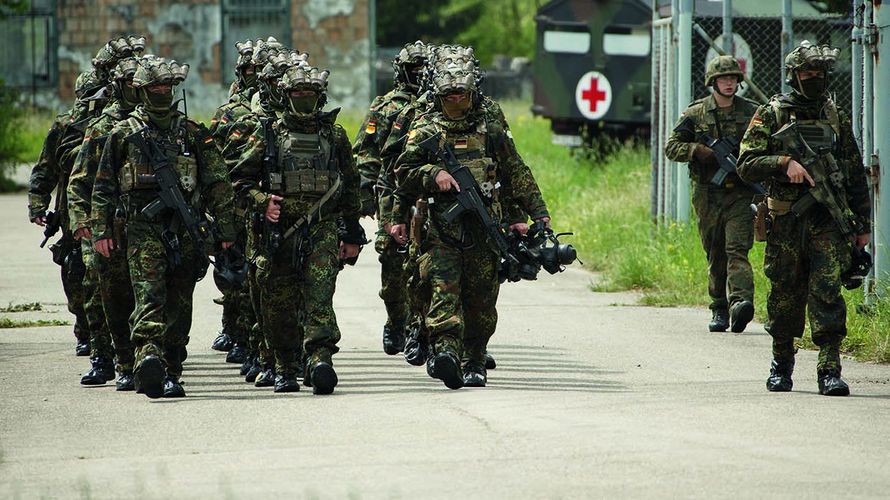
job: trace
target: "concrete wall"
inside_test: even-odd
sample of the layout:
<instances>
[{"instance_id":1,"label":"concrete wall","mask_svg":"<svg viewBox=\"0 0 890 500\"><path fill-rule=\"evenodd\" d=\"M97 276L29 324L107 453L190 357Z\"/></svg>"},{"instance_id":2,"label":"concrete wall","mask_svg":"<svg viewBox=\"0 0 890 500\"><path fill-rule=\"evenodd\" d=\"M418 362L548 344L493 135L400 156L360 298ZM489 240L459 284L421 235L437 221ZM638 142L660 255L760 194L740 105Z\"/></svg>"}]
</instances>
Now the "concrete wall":
<instances>
[{"instance_id":1,"label":"concrete wall","mask_svg":"<svg viewBox=\"0 0 890 500\"><path fill-rule=\"evenodd\" d=\"M37 96L42 104L53 107L72 102L74 82L79 72L89 68L91 58L108 39L124 34L135 33L144 34L148 41L147 51L190 64L190 74L184 85L188 92L190 113L207 116L226 98L228 87L221 82L223 71L230 72L232 68L221 68L221 50L234 50L234 40L226 42L231 47L222 47L222 14L220 0L152 1L118 0L58 0L57 9L59 47L57 52L59 75L57 92L46 91ZM363 107L370 101L370 77L369 2L374 0L291 0L291 46L309 54L312 64L332 70L330 89L330 106Z\"/></svg>"}]
</instances>

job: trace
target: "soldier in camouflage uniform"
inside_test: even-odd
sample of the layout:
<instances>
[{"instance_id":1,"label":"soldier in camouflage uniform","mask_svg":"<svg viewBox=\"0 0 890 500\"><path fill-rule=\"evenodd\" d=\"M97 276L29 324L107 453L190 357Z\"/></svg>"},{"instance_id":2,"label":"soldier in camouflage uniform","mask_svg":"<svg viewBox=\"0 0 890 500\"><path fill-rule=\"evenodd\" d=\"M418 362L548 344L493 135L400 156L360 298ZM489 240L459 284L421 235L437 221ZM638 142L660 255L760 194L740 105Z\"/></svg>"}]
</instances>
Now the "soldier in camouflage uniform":
<instances>
[{"instance_id":1,"label":"soldier in camouflage uniform","mask_svg":"<svg viewBox=\"0 0 890 500\"><path fill-rule=\"evenodd\" d=\"M229 101L218 108L211 121L210 131L220 151L226 151L226 144L232 124L251 112L251 100L257 89L257 74L262 68L263 60L284 47L272 36L267 40L248 40L235 44L239 54L235 69L236 80L232 84ZM253 322L254 315L246 286L241 288L224 292L222 303L222 329L212 345L213 350L228 351L225 362L236 363L246 363L248 356L248 334ZM246 222L244 218L244 207L236 207L236 226L238 230L237 248L243 253L246 240Z\"/></svg>"},{"instance_id":2,"label":"soldier in camouflage uniform","mask_svg":"<svg viewBox=\"0 0 890 500\"><path fill-rule=\"evenodd\" d=\"M90 355L90 323L84 307L86 300L83 282L85 271L81 254L81 246L73 237L68 216L67 185L70 172L88 122L100 114L106 102L107 66L113 64L115 55L110 42L98 52L93 61L93 68L79 75L75 84L76 101L72 109L67 113L56 117L45 140L40 156L32 170L29 186L29 218L32 223L42 226L47 225L47 213L52 192L56 191L55 212L62 236L51 248L54 260L61 268L62 283L67 299L68 310L75 316L74 334L77 340L76 354L80 356Z\"/></svg>"},{"instance_id":3,"label":"soldier in camouflage uniform","mask_svg":"<svg viewBox=\"0 0 890 500\"><path fill-rule=\"evenodd\" d=\"M254 64L260 69L258 77L258 89L252 100L250 113L240 118L229 127L229 134L223 149L223 156L230 171L236 167L241 156L256 138L259 130L267 123L275 120L286 109L278 84L285 71L290 67L308 65L308 56L295 51L255 50L253 57ZM256 313L260 308L260 289L257 285L255 260L260 243L257 232L253 231L253 213L246 197L236 196L236 210L243 210L246 236L246 254L251 264L248 271L248 287L250 306L249 324L243 323L245 328L249 333L249 357L242 369L246 382L253 383L257 387L269 387L274 385L275 377L275 366L274 355L268 343L262 315ZM241 319L249 319L242 314Z\"/></svg>"},{"instance_id":4,"label":"soldier in camouflage uniform","mask_svg":"<svg viewBox=\"0 0 890 500\"><path fill-rule=\"evenodd\" d=\"M871 211L866 176L848 115L837 107L827 94L828 82L840 50L804 41L785 58L786 79L793 90L789 93L776 95L754 115L742 142L738 170L743 179L753 182L765 182L767 187L770 225L765 251L764 270L772 285L767 301L768 322L765 327L772 337L773 362L766 384L769 391L791 391L795 355L794 338L802 336L808 315L814 343L820 347L817 369L820 394L842 396L849 395L849 387L841 378L840 347L846 332L846 306L840 291L842 274L850 265L852 245L863 249L870 241ZM818 202L801 212L799 202L807 198L818 180L795 152L787 151L773 135L787 124L796 125L801 136L823 161L836 160L837 171L828 182L843 206L833 207ZM845 235L841 224L831 211L843 213L844 220L850 228Z\"/></svg>"},{"instance_id":5,"label":"soldier in camouflage uniform","mask_svg":"<svg viewBox=\"0 0 890 500\"><path fill-rule=\"evenodd\" d=\"M141 59L133 79L141 104L128 118L114 126L105 143L95 180L92 199L93 238L97 252L107 258L116 247L110 225L119 195L126 214L127 258L136 304L131 319L135 358L134 382L136 390L150 397L181 397L186 395L180 383L183 348L187 345L192 309L192 296L195 284L206 271L205 247L201 237L191 235L184 225L183 210L164 208L151 217L142 210L160 200L157 173L159 157L150 162L152 151L172 163L180 180L179 185L173 186L187 202L194 217L200 220L206 208L214 217L222 248L228 248L235 239L232 201L234 196L221 158L210 134L202 125L186 120L173 106L173 87L185 79L189 66L147 55Z\"/></svg>"},{"instance_id":6,"label":"soldier in camouflage uniform","mask_svg":"<svg viewBox=\"0 0 890 500\"><path fill-rule=\"evenodd\" d=\"M443 381L448 388L456 389L465 386L485 386L487 379L484 355L488 342L496 327L500 255L473 214L467 214L451 224L445 221L442 213L455 202L453 190L460 188L437 156L418 145L439 133L439 146L451 145L460 163L471 171L485 195L493 219L508 222L511 230L528 231L527 217L549 223L549 215L541 193L529 169L517 152L508 126L499 109L493 106L483 107L478 87L480 76L472 48L457 46L441 46L432 54L430 79L433 109L413 121L404 152L396 163L397 186L396 195L401 200L429 200L429 217L424 225L418 265L421 277L431 286L431 301L425 320L432 348L431 356L427 362L428 375ZM393 234L403 235L408 220L400 220L393 228ZM503 207L514 209L504 214Z\"/></svg>"},{"instance_id":7,"label":"soldier in camouflage uniform","mask_svg":"<svg viewBox=\"0 0 890 500\"><path fill-rule=\"evenodd\" d=\"M665 155L673 161L688 162L690 177L694 180L693 201L701 240L708 260L710 308L713 314L708 329L713 332L724 332L729 326L733 332L742 332L754 316L754 285L752 268L747 256L753 244L753 216L750 205L756 192L733 172L719 186L710 181L719 170L717 155L706 143L702 136L729 141L736 150L747 125L756 108L756 104L737 94L738 84L744 80L744 74L734 56L718 56L711 60L706 68L705 83L711 90L711 95L695 101L683 112L665 147Z\"/></svg>"},{"instance_id":8,"label":"soldier in camouflage uniform","mask_svg":"<svg viewBox=\"0 0 890 500\"><path fill-rule=\"evenodd\" d=\"M247 199L261 234L255 239L254 258L256 286L259 294L259 310L267 340L274 351L276 372L274 392L293 392L299 390L297 375L301 346L305 356L304 384L312 386L314 394L330 394L339 382L332 361L340 337L332 302L340 261L356 258L365 236L359 224L359 178L345 131L335 122L338 110L323 112L328 73L306 65L287 68L278 86L286 105L281 117L275 120L264 119L232 174L239 194ZM344 228L338 231L338 218L342 219Z\"/></svg>"},{"instance_id":9,"label":"soldier in camouflage uniform","mask_svg":"<svg viewBox=\"0 0 890 500\"><path fill-rule=\"evenodd\" d=\"M387 312L387 319L383 329L383 347L386 354L395 355L405 348L405 330L408 314L406 280L404 268L407 254L404 241L398 242L389 235L391 224L386 220L393 207L393 192L395 181L392 163L395 157L389 156L384 164L382 149L392 129L395 119L404 108L415 101L420 91L420 78L427 56L427 49L421 40L403 47L392 63L395 73L393 90L382 96L375 98L354 143L353 152L362 181L363 193L370 190L376 199L374 214L379 222L375 246L381 265L381 289L379 293Z\"/></svg>"},{"instance_id":10,"label":"soldier in camouflage uniform","mask_svg":"<svg viewBox=\"0 0 890 500\"><path fill-rule=\"evenodd\" d=\"M91 200L93 184L104 140L115 124L126 118L139 102L131 80L138 64L135 57L126 57L118 62L110 72L113 100L87 128L73 167L68 186L68 203L72 229L75 239L81 241L86 273L84 284L87 297L85 309L91 324L99 323L91 331L91 355L92 369L81 378L81 385L101 385L114 378L115 367L111 359L117 358L117 372L121 375L116 385L118 390L132 390L133 351L130 335L128 319L133 309L134 301L127 268L124 241L118 241L117 249L109 259L98 259L92 246L91 221ZM119 46L117 52L137 54L144 50L144 37L130 37L126 48Z\"/></svg>"}]
</instances>

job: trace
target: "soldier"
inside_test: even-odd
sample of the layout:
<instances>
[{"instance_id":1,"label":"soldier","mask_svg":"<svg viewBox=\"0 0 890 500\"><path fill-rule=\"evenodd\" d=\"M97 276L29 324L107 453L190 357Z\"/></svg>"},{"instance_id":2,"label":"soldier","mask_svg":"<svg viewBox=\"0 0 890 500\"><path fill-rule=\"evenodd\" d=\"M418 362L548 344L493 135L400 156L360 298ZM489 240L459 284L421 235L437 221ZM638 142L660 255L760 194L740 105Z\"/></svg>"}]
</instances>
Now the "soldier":
<instances>
[{"instance_id":1,"label":"soldier","mask_svg":"<svg viewBox=\"0 0 890 500\"><path fill-rule=\"evenodd\" d=\"M393 192L395 181L392 164L396 157L391 155L385 163L381 153L396 118L402 110L416 100L420 92L420 80L427 56L427 47L420 41L405 45L391 63L395 73L393 90L374 100L354 143L353 150L357 167L362 177L363 191L372 190L371 198L376 200L373 212L379 222L375 246L381 265L381 288L379 295L383 299L388 317L383 328L383 349L386 354L394 355L404 350L405 344L405 330L408 313L408 300L404 267L407 254L404 241L397 241L388 234L392 224L386 220L393 207Z\"/></svg>"},{"instance_id":2,"label":"soldier","mask_svg":"<svg viewBox=\"0 0 890 500\"><path fill-rule=\"evenodd\" d=\"M286 108L279 119L263 119L256 135L232 173L239 193L250 203L250 211L255 214L260 234L255 236L254 262L261 320L268 341L274 352L276 376L274 392L293 392L299 390L297 375L301 346L305 360L304 385L313 386L313 394L331 394L339 381L331 360L340 337L332 302L337 276L342 260L355 259L365 239L359 221L359 178L345 131L336 123L337 109L324 113L328 73L307 65L288 67L277 86ZM342 219L344 228L338 232L338 218Z\"/></svg>"},{"instance_id":3,"label":"soldier","mask_svg":"<svg viewBox=\"0 0 890 500\"><path fill-rule=\"evenodd\" d=\"M396 195L401 200L419 200L428 203L429 217L422 229L422 241L416 242L422 252L418 262L420 274L431 286L431 302L424 322L429 334L432 352L427 364L428 375L443 381L448 388L456 389L464 386L485 386L487 379L484 355L488 342L496 327L500 256L474 215L466 214L452 223L446 221L442 213L455 203L454 191L461 189L436 155L419 145L425 141L438 135L438 147L450 146L455 152L458 161L472 173L484 194L494 221L507 221L511 230L528 231L527 215L548 225L550 220L546 205L530 170L516 151L509 128L499 109L495 105L483 106L478 84L480 76L472 48L457 46L443 46L436 49L431 60L431 111L415 119L409 132L405 150L396 163L397 186ZM407 222L402 214L393 228L393 234L404 236ZM501 207L516 207L520 209L504 213Z\"/></svg>"},{"instance_id":4,"label":"soldier","mask_svg":"<svg viewBox=\"0 0 890 500\"><path fill-rule=\"evenodd\" d=\"M79 75L75 84L76 102L70 111L56 117L45 140L40 156L32 171L29 186L29 220L36 225L45 226L49 223L62 230L62 236L51 248L54 262L61 267L62 284L67 298L68 309L75 317L74 334L77 342L75 351L78 356L90 355L90 323L84 307L86 299L83 284L85 269L81 255L81 246L73 237L68 216L67 185L71 169L87 123L101 112L106 103L107 67L114 64L118 56L112 43L120 40L110 42L101 49L93 60L93 68ZM56 193L55 198L54 221L48 219L49 202L54 189Z\"/></svg>"},{"instance_id":5,"label":"soldier","mask_svg":"<svg viewBox=\"0 0 890 500\"><path fill-rule=\"evenodd\" d=\"M232 202L234 196L221 159L212 138L203 126L185 119L173 105L173 87L186 79L189 66L147 55L141 59L133 79L141 104L128 118L114 127L105 143L96 176L92 200L93 238L97 252L108 258L116 247L110 225L119 193L126 213L127 257L136 304L131 319L135 356L134 382L136 390L151 398L185 396L181 383L183 347L187 346L194 286L206 271L205 241L206 223L199 223L206 208L213 214L222 248L228 248L235 238Z\"/></svg>"},{"instance_id":6,"label":"soldier","mask_svg":"<svg viewBox=\"0 0 890 500\"><path fill-rule=\"evenodd\" d=\"M104 141L115 124L126 118L139 102L132 80L138 63L135 57L127 57L119 61L111 70L110 77L113 99L104 109L101 115L90 123L86 130L83 143L76 157L68 185L68 203L72 229L75 238L81 242L84 261L87 272L84 282L87 299L85 308L91 323L99 322L96 328L91 328L91 352L92 369L80 379L82 385L101 385L114 378L115 368L119 376L116 386L121 391L133 390L133 353L128 318L134 307L134 300L130 284L122 232L120 226L116 232L117 244L110 259L97 259L92 246L91 220L91 200L93 184ZM129 53L138 54L144 49L145 37L132 37L128 42ZM112 361L113 357L117 359L116 368Z\"/></svg>"},{"instance_id":7,"label":"soldier","mask_svg":"<svg viewBox=\"0 0 890 500\"><path fill-rule=\"evenodd\" d=\"M793 88L790 93L776 95L765 105L758 108L748 127L741 145L738 174L749 182L765 182L768 190L769 223L763 270L772 284L767 300L768 319L766 328L772 337L773 360L766 384L768 391L791 391L795 352L794 339L803 335L806 315L809 319L813 341L819 348L817 375L820 395L847 396L850 389L841 378L840 347L846 332L846 304L840 292L842 272L850 266L852 246L864 248L870 240L871 208L865 171L848 116L828 97L827 88L839 51L826 45L818 46L804 40L785 59L786 82ZM779 131L795 130L794 145L785 141ZM836 195L816 202L816 196L828 192ZM823 175L823 165L830 165L830 176ZM802 154L804 142L814 153Z\"/></svg>"},{"instance_id":8,"label":"soldier","mask_svg":"<svg viewBox=\"0 0 890 500\"><path fill-rule=\"evenodd\" d=\"M232 85L229 101L218 109L211 120L210 132L221 152L225 151L231 125L251 112L251 100L257 89L257 75L265 60L271 55L284 48L273 36L267 40L247 40L235 44L239 54L235 70L236 79ZM246 363L248 356L248 332L252 325L254 315L247 290L243 288L224 292L222 303L223 308L222 329L212 345L213 350L228 351L225 362L234 363ZM243 219L244 209L236 206L236 225L239 236L235 244L240 252L244 253L246 223Z\"/></svg>"},{"instance_id":9,"label":"soldier","mask_svg":"<svg viewBox=\"0 0 890 500\"><path fill-rule=\"evenodd\" d=\"M747 124L756 109L756 104L737 94L738 86L744 79L744 74L733 56L718 56L708 62L705 75L705 85L712 88L710 95L695 101L683 112L665 147L665 155L673 161L688 162L690 177L694 180L693 201L701 240L708 261L710 306L712 318L708 326L711 332L724 332L729 327L734 333L742 332L754 316L754 292L753 271L748 259L748 254L753 244L753 215L749 205L756 194L755 188L740 180L736 173L731 173L717 183L714 176L720 172L717 155L707 143L712 140L721 141L736 153Z\"/></svg>"}]
</instances>

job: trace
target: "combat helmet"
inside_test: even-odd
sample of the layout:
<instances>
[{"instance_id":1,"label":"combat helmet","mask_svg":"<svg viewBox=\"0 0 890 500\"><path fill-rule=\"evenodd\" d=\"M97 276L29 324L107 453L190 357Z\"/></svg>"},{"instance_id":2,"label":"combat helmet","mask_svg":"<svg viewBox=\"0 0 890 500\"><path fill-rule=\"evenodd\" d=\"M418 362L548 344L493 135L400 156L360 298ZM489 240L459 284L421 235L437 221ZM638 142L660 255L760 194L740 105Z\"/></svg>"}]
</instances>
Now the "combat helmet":
<instances>
[{"instance_id":1,"label":"combat helmet","mask_svg":"<svg viewBox=\"0 0 890 500\"><path fill-rule=\"evenodd\" d=\"M821 89L816 89L811 97L817 97L826 91L832 72L837 60L840 50L827 45L815 45L805 39L785 57L784 66L787 84L803 95L807 94L802 87L799 75L800 71L810 70L823 71L825 75Z\"/></svg>"},{"instance_id":2,"label":"combat helmet","mask_svg":"<svg viewBox=\"0 0 890 500\"><path fill-rule=\"evenodd\" d=\"M413 43L409 43L404 45L392 62L392 66L394 71L394 81L396 85L404 85L414 92L419 92L421 83L422 72L429 56L429 47L419 40Z\"/></svg>"},{"instance_id":3,"label":"combat helmet","mask_svg":"<svg viewBox=\"0 0 890 500\"><path fill-rule=\"evenodd\" d=\"M78 76L75 82L74 89L75 96L78 100L81 99L87 98L106 85L106 81L100 77L94 69L82 72Z\"/></svg>"},{"instance_id":4,"label":"combat helmet","mask_svg":"<svg viewBox=\"0 0 890 500\"><path fill-rule=\"evenodd\" d=\"M145 37L140 35L128 35L130 36L116 38L109 41L98 51L96 56L91 61L93 66L97 71L100 77L104 79L109 79L111 70L117 63L120 60L127 57L138 56L144 51L146 43Z\"/></svg>"},{"instance_id":5,"label":"combat helmet","mask_svg":"<svg viewBox=\"0 0 890 500\"><path fill-rule=\"evenodd\" d=\"M135 107L139 102L138 94L132 84L132 80L139 65L138 59L134 57L128 57L120 60L117 63L111 70L110 79L115 98L117 101L126 107Z\"/></svg>"},{"instance_id":6,"label":"combat helmet","mask_svg":"<svg viewBox=\"0 0 890 500\"><path fill-rule=\"evenodd\" d=\"M439 107L450 119L459 120L466 116L468 110L479 102L482 74L479 68L479 61L476 59L472 48L458 45L443 45L436 48L429 63L430 69L428 76L429 89L437 98L432 101L433 107ZM449 103L448 95L468 93L468 99L460 103Z\"/></svg>"},{"instance_id":7,"label":"combat helmet","mask_svg":"<svg viewBox=\"0 0 890 500\"><path fill-rule=\"evenodd\" d=\"M133 86L138 89L140 99L147 110L151 112L164 112L169 111L173 103L173 91L161 94L148 91L148 87L156 85L168 85L172 87L181 83L186 79L189 69L189 64L180 64L174 60L170 60L157 56L149 55L142 57L133 77Z\"/></svg>"},{"instance_id":8,"label":"combat helmet","mask_svg":"<svg viewBox=\"0 0 890 500\"><path fill-rule=\"evenodd\" d=\"M305 65L293 65L289 66L279 81L278 86L283 95L288 111L298 116L304 116L322 108L326 102L326 93L330 71L317 68L307 64ZM315 95L296 96L292 93L296 91L313 91Z\"/></svg>"},{"instance_id":9,"label":"combat helmet","mask_svg":"<svg viewBox=\"0 0 890 500\"><path fill-rule=\"evenodd\" d=\"M705 73L705 86L708 87L712 86L718 77L727 76L737 76L739 84L743 81L745 76L737 59L730 55L721 55L711 59L707 65Z\"/></svg>"},{"instance_id":10,"label":"combat helmet","mask_svg":"<svg viewBox=\"0 0 890 500\"><path fill-rule=\"evenodd\" d=\"M293 66L308 66L308 54L296 51L276 53L269 58L258 74L261 101L275 109L283 109L285 105L282 92L279 86L279 81L287 69Z\"/></svg>"}]
</instances>

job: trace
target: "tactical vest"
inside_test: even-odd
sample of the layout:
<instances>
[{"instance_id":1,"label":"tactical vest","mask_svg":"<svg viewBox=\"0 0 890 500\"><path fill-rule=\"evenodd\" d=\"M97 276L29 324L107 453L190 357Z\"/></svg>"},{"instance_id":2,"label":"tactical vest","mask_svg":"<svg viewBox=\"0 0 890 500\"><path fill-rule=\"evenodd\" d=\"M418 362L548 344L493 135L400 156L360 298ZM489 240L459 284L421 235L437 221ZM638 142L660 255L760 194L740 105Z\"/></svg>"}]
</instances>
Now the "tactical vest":
<instances>
[{"instance_id":1,"label":"tactical vest","mask_svg":"<svg viewBox=\"0 0 890 500\"><path fill-rule=\"evenodd\" d=\"M489 146L488 135L488 126L486 120L480 120L476 126L465 131L443 130L446 143L450 145L459 163L470 171L478 184L483 198L488 203L495 217L500 218L501 214L501 209L499 201L499 191L501 186L497 178L498 169L496 163L491 156L493 152Z\"/></svg>"},{"instance_id":2,"label":"tactical vest","mask_svg":"<svg viewBox=\"0 0 890 500\"><path fill-rule=\"evenodd\" d=\"M155 142L168 160L172 162L180 178L180 185L186 197L195 193L198 181L198 166L196 158L188 146L184 123L178 128L178 132L174 139L167 135L148 132L146 140L151 140ZM142 151L133 144L129 144L126 162L119 170L118 177L121 192L126 193L132 191L150 190L157 189L157 182L154 175L154 168L150 163L146 152ZM144 128L144 124L138 119L132 117L127 120L129 134Z\"/></svg>"},{"instance_id":3,"label":"tactical vest","mask_svg":"<svg viewBox=\"0 0 890 500\"><path fill-rule=\"evenodd\" d=\"M836 105L831 99L827 99L824 109L825 117L820 119L798 119L797 114L793 107L785 105L778 100L774 99L770 103L776 115L779 126L792 122L796 122L801 135L813 151L820 154L831 153L837 154L840 143L839 139L840 131L840 121Z\"/></svg>"},{"instance_id":4,"label":"tactical vest","mask_svg":"<svg viewBox=\"0 0 890 500\"><path fill-rule=\"evenodd\" d=\"M336 164L333 160L334 156L331 127L324 127L317 133L302 133L281 128L277 130L286 132L277 135L274 139L277 144L276 172L269 172L269 190L275 194L288 195L300 195L306 197L321 197L333 187L340 174Z\"/></svg>"}]
</instances>

